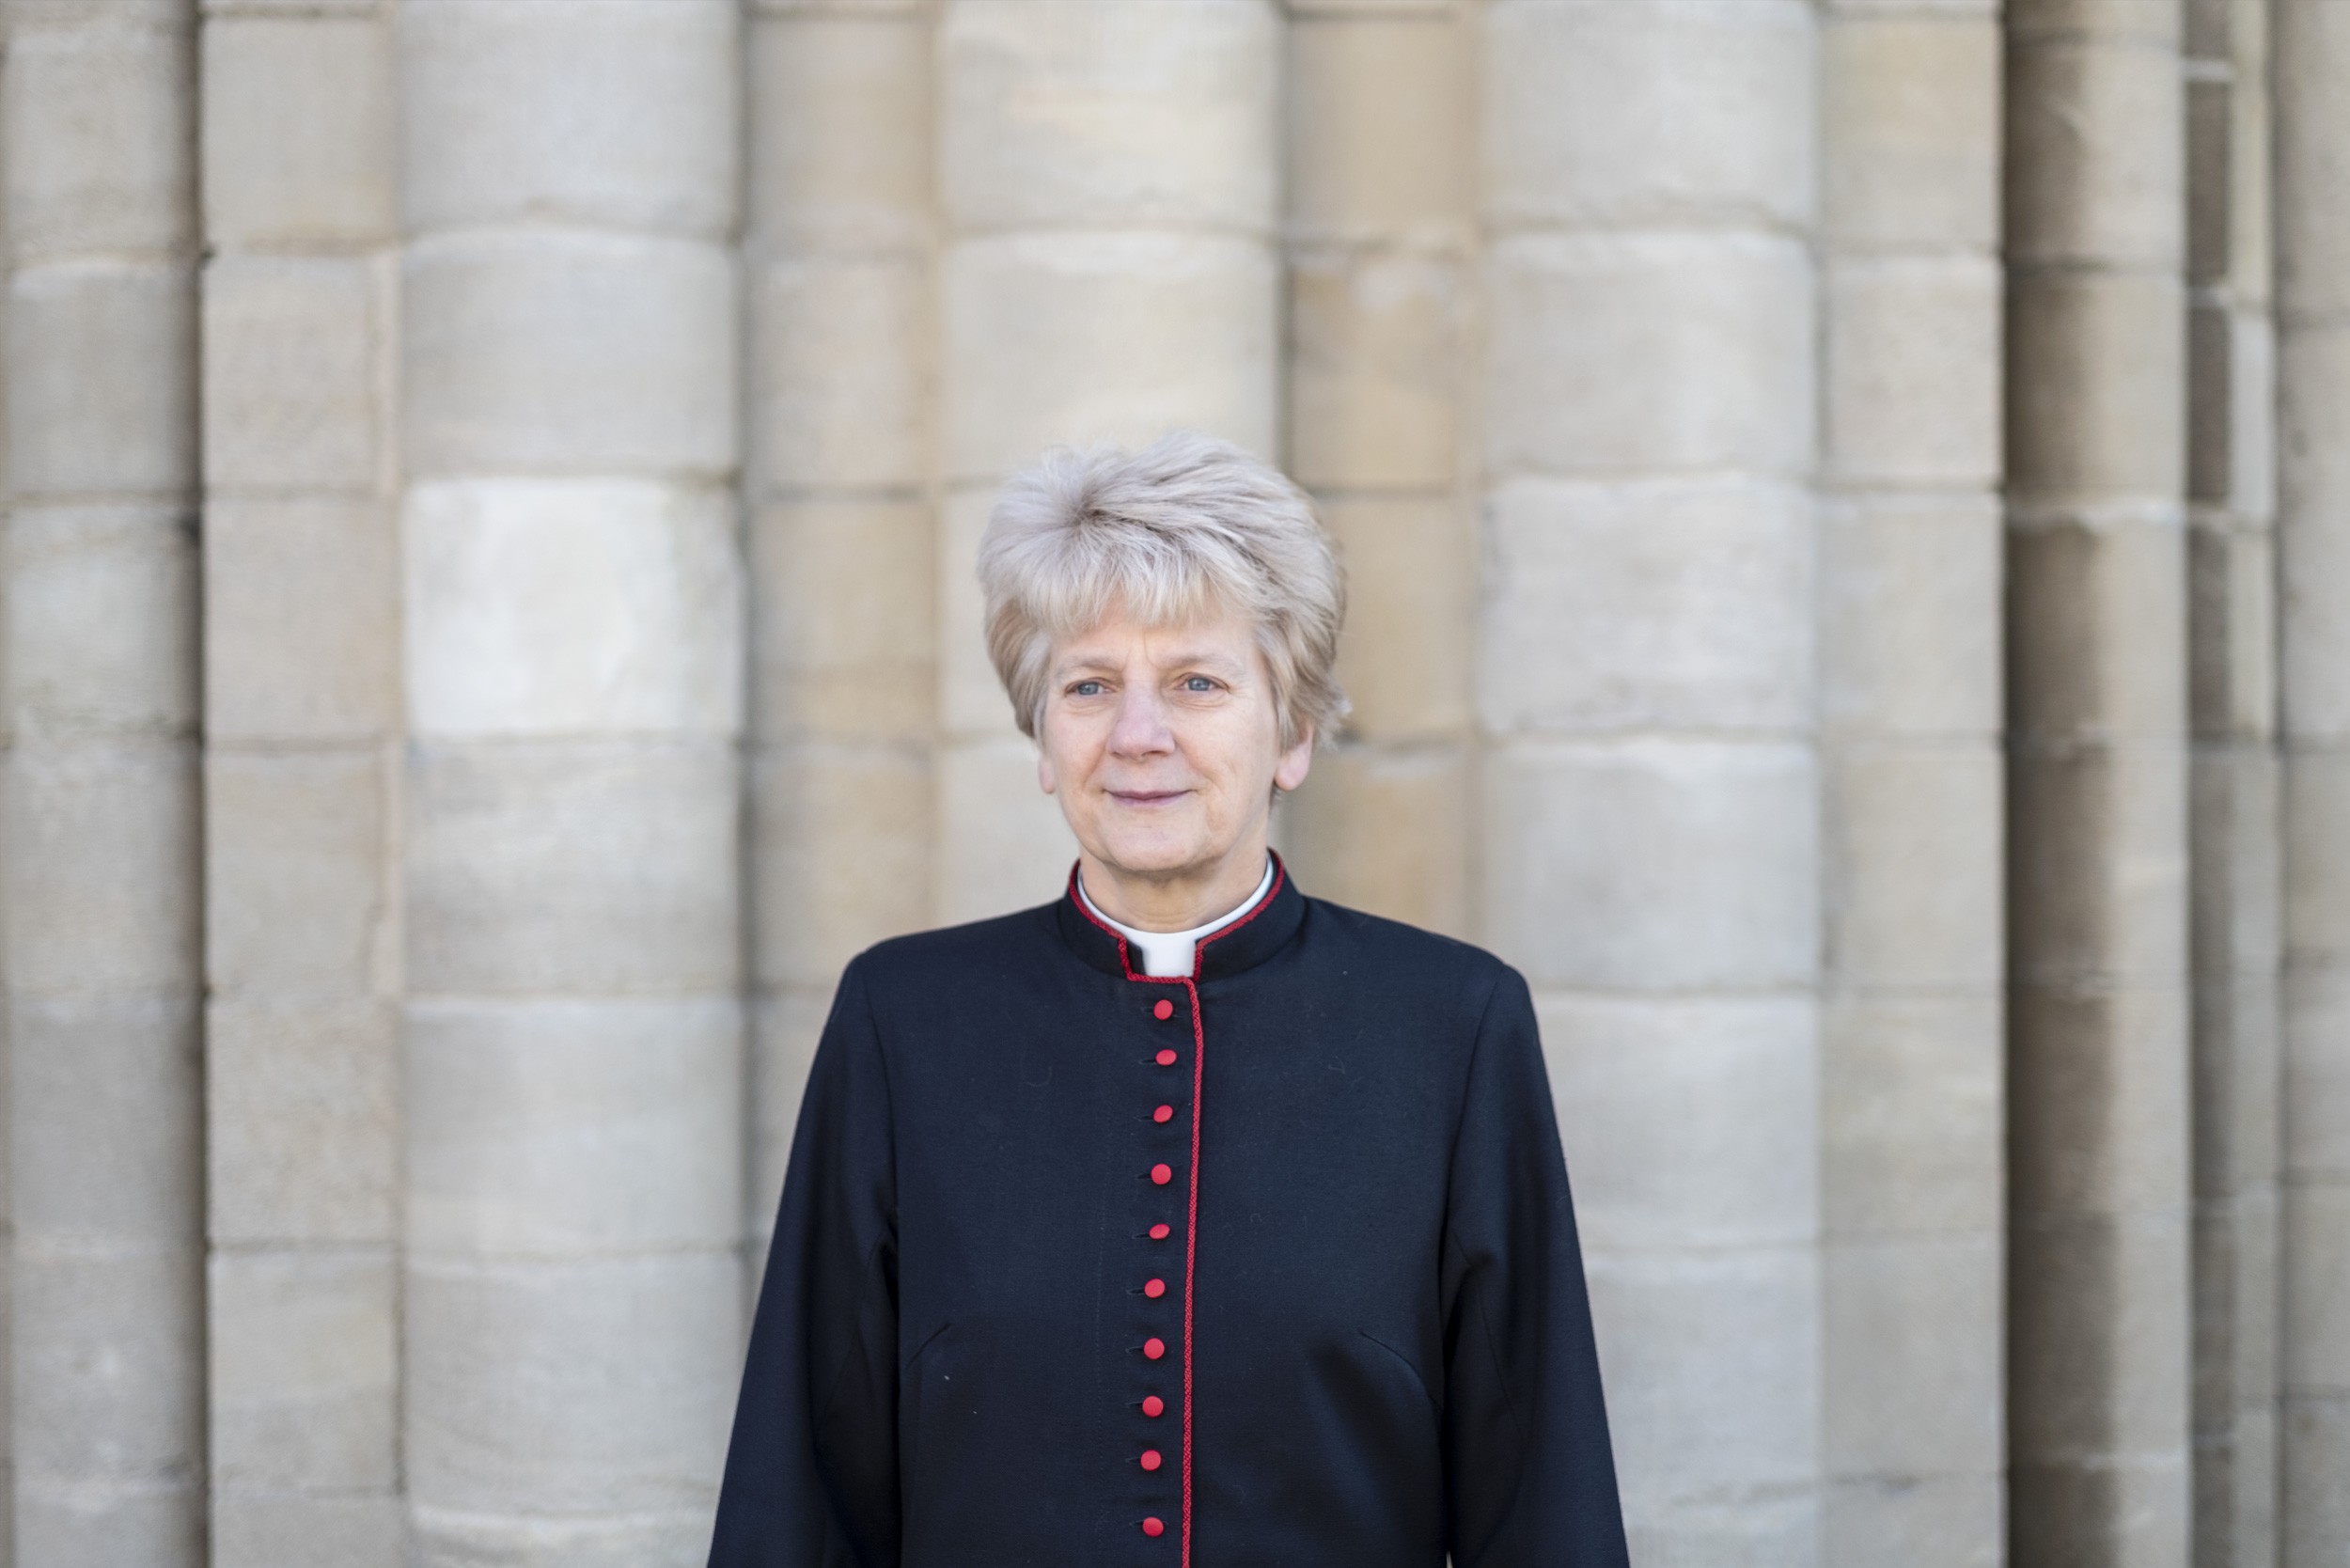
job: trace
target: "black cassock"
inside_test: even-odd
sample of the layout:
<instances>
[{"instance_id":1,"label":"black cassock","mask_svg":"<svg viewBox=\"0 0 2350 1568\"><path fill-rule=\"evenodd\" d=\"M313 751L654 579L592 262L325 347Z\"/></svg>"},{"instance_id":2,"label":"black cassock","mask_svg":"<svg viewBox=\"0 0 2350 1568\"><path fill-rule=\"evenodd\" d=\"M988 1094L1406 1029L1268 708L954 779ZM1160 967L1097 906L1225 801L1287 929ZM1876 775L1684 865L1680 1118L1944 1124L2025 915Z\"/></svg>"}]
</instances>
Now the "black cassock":
<instances>
[{"instance_id":1,"label":"black cassock","mask_svg":"<svg viewBox=\"0 0 2350 1568\"><path fill-rule=\"evenodd\" d=\"M1608 1568L1627 1560L1571 1200L1529 996L1516 972L1474 948L1306 897L1280 872L1249 915L1201 942L1192 978L1136 976L1123 942L1072 897L1004 918L882 943L845 972L807 1086L728 1460L711 1560L714 1568L990 1568L1010 1564L1209 1568Z\"/></svg>"}]
</instances>

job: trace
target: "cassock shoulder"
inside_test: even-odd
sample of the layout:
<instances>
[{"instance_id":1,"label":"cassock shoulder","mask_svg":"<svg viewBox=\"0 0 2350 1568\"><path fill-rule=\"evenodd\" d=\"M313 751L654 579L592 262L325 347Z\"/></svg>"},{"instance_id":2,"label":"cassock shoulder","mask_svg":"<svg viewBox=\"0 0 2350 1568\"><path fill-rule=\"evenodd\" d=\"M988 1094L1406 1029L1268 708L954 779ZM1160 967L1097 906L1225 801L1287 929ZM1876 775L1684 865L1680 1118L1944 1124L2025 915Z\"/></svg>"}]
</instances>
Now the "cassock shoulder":
<instances>
[{"instance_id":1,"label":"cassock shoulder","mask_svg":"<svg viewBox=\"0 0 2350 1568\"><path fill-rule=\"evenodd\" d=\"M1308 962L1330 973L1337 982L1364 988L1387 999L1410 999L1420 1006L1465 1011L1465 1022L1473 1026L1493 1003L1511 1003L1528 995L1524 981L1511 966L1482 948L1411 925L1314 898L1308 900L1305 931Z\"/></svg>"},{"instance_id":2,"label":"cassock shoulder","mask_svg":"<svg viewBox=\"0 0 2350 1568\"><path fill-rule=\"evenodd\" d=\"M1026 967L1047 960L1061 946L1054 926L1054 905L1046 904L982 920L885 939L859 954L851 964L866 986L884 996L901 989L1004 974L1008 968Z\"/></svg>"}]
</instances>

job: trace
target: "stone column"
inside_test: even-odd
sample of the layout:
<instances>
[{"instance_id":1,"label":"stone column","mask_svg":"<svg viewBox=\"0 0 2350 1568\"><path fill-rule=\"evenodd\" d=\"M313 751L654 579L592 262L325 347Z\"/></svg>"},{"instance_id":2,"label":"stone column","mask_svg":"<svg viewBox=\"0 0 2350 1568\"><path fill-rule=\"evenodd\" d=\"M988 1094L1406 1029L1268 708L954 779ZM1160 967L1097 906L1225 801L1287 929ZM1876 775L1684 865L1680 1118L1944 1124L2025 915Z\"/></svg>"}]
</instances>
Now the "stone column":
<instances>
[{"instance_id":1,"label":"stone column","mask_svg":"<svg viewBox=\"0 0 2350 1568\"><path fill-rule=\"evenodd\" d=\"M2188 1243L2186 831L2182 101L2179 4L2023 0L2007 9L2009 959L2011 1547L2017 1568L2181 1565L2188 1555Z\"/></svg>"},{"instance_id":2,"label":"stone column","mask_svg":"<svg viewBox=\"0 0 2350 1568\"><path fill-rule=\"evenodd\" d=\"M319 15L214 1L203 25L204 368L208 1176L212 1557L232 1568L398 1563L399 893L396 839L400 726L395 459L390 440L398 227L391 24L372 4Z\"/></svg>"},{"instance_id":3,"label":"stone column","mask_svg":"<svg viewBox=\"0 0 2350 1568\"><path fill-rule=\"evenodd\" d=\"M2283 1255L2285 1268L2282 1559L2288 1568L2339 1565L2350 1537L2350 9L2329 0L2277 0L2275 43L2282 662L2285 818Z\"/></svg>"},{"instance_id":4,"label":"stone column","mask_svg":"<svg viewBox=\"0 0 2350 1568\"><path fill-rule=\"evenodd\" d=\"M409 747L405 790L407 1226L403 1397L412 1559L426 1563L689 1564L701 1560L728 1420L742 1329L739 791L744 591L736 533L735 223L740 144L738 18L732 0L402 0L400 16L404 124L403 559Z\"/></svg>"},{"instance_id":5,"label":"stone column","mask_svg":"<svg viewBox=\"0 0 2350 1568\"><path fill-rule=\"evenodd\" d=\"M1826 347L1820 603L1827 1003L1824 1041L1824 1454L1827 1476L1822 1562L1841 1567L1996 1565L2004 1560L2001 777L1999 747L2000 398L1998 227L1999 33L1995 6L1839 0L1824 15L1823 71Z\"/></svg>"},{"instance_id":6,"label":"stone column","mask_svg":"<svg viewBox=\"0 0 2350 1568\"><path fill-rule=\"evenodd\" d=\"M1471 309L1474 215L1469 29L1462 7L1438 0L1405 7L1355 0L1292 0L1288 106L1290 472L1314 494L1348 571L1349 612L1339 674L1355 705L1343 745L1322 754L1306 789L1283 809L1283 840L1307 888L1323 897L1459 935L1469 932L1476 541L1471 467L1460 461L1467 405L1461 394Z\"/></svg>"},{"instance_id":7,"label":"stone column","mask_svg":"<svg viewBox=\"0 0 2350 1568\"><path fill-rule=\"evenodd\" d=\"M763 0L750 20L748 495L750 530L753 1061L748 1234L760 1246L773 1223L806 1073L842 964L873 940L930 924L932 855L932 744L935 714L935 510L929 435L932 343L931 13L915 0L812 6L801 0Z\"/></svg>"},{"instance_id":8,"label":"stone column","mask_svg":"<svg viewBox=\"0 0 2350 1568\"><path fill-rule=\"evenodd\" d=\"M196 349L193 6L186 0L75 0L16 7L6 68L7 196L15 257L7 359L13 490L8 527L6 698L15 739L7 795L15 1269L16 1560L46 1565L196 1564L204 1560L203 1343L196 555Z\"/></svg>"},{"instance_id":9,"label":"stone column","mask_svg":"<svg viewBox=\"0 0 2350 1568\"><path fill-rule=\"evenodd\" d=\"M2199 1564L2273 1568L2277 1559L2279 1023L2279 792L2276 750L2274 346L2271 320L2267 0L2191 0L2186 14L2189 725L2190 950L2193 978L2193 1560Z\"/></svg>"},{"instance_id":10,"label":"stone column","mask_svg":"<svg viewBox=\"0 0 2350 1568\"><path fill-rule=\"evenodd\" d=\"M1496 0L1485 9L1483 54L1488 306L1483 389L1486 584L1477 693L1485 743L1480 931L1535 987L1578 1205L1635 1560L1812 1565L1819 1560L1821 1267L1819 1095L1821 870L1814 666L1814 16L1801 0L1685 5Z\"/></svg>"},{"instance_id":11,"label":"stone column","mask_svg":"<svg viewBox=\"0 0 2350 1568\"><path fill-rule=\"evenodd\" d=\"M1272 459L1279 457L1277 210L1281 20L1270 0L948 0L940 24L937 139L942 224L940 635L935 918L946 922L998 913L1055 897L1075 852L1055 803L1037 790L1033 747L1017 734L981 642L979 594L972 575L978 540L1000 478L1055 443L1146 442L1171 427L1199 428Z\"/></svg>"}]
</instances>

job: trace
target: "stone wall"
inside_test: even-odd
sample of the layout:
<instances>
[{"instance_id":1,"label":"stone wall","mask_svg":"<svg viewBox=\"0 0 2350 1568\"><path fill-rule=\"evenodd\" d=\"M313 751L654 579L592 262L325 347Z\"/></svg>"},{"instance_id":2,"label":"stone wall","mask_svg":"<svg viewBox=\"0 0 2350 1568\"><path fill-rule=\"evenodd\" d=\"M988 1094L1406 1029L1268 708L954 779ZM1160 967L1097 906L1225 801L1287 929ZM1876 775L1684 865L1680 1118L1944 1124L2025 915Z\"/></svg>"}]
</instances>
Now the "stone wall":
<instances>
[{"instance_id":1,"label":"stone wall","mask_svg":"<svg viewBox=\"0 0 2350 1568\"><path fill-rule=\"evenodd\" d=\"M2350 1556L2350 8L2335 0L7 0L1 85L0 966L8 1067L2 1554L31 1568L695 1564L703 1553L742 1339L810 1051L841 964L876 938L1051 898L1073 851L981 653L972 554L995 484L1047 444L1202 428L1279 461L1314 494L1349 568L1348 726L1276 824L1307 889L1491 946L1533 983L1586 1242L1636 1562L1692 1568L2321 1568Z\"/></svg>"}]
</instances>

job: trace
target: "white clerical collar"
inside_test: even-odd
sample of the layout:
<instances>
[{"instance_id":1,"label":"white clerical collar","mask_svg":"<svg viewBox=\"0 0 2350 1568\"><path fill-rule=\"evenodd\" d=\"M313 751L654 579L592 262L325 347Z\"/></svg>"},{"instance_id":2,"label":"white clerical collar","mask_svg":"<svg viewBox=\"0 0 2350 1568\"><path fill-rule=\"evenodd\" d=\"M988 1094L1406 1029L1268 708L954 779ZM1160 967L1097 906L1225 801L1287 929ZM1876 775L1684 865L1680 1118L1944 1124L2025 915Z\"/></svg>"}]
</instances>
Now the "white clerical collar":
<instances>
[{"instance_id":1,"label":"white clerical collar","mask_svg":"<svg viewBox=\"0 0 2350 1568\"><path fill-rule=\"evenodd\" d=\"M1149 933L1120 923L1104 914L1086 892L1080 875L1077 889L1089 912L1125 939L1132 952L1139 957L1138 971L1147 976L1167 978L1189 976L1193 971L1198 942L1238 920L1265 897L1274 880L1274 863L1268 855L1265 871L1255 890L1231 911L1214 920L1181 933Z\"/></svg>"}]
</instances>

